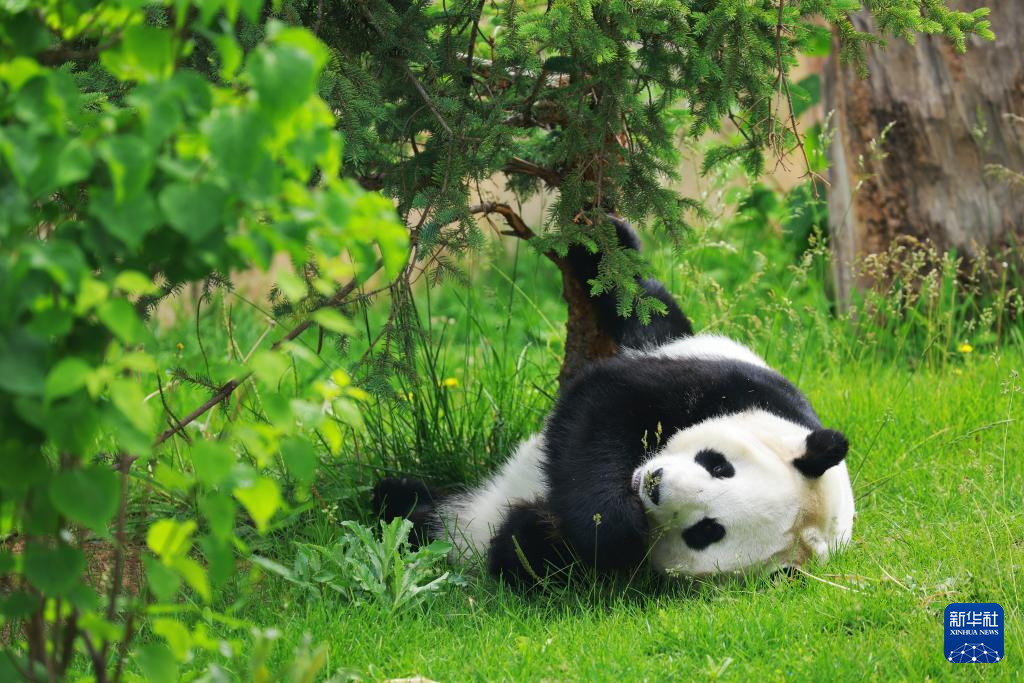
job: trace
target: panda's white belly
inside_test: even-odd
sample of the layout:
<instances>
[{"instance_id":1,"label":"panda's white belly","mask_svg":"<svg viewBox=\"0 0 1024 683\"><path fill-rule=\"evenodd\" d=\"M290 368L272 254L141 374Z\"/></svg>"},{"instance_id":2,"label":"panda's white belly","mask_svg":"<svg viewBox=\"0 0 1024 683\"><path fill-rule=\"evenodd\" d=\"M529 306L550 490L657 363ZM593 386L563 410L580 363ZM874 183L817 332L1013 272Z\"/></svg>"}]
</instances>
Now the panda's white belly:
<instances>
[{"instance_id":1,"label":"panda's white belly","mask_svg":"<svg viewBox=\"0 0 1024 683\"><path fill-rule=\"evenodd\" d=\"M546 497L547 486L542 467L544 438L542 433L538 433L521 442L515 451L498 472L473 490L447 498L437 508L435 537L446 538L453 544L453 559L467 559L475 555L485 557L490 541L504 520L510 504L520 501L531 501Z\"/></svg>"}]
</instances>

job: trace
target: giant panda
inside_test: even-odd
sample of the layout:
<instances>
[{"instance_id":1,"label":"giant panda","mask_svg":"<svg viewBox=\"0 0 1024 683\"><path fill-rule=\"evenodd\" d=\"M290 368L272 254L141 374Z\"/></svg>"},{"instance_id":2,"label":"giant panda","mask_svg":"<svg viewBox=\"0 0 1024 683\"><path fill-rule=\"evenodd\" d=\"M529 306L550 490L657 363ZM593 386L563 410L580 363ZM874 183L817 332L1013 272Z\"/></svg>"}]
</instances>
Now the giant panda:
<instances>
[{"instance_id":1,"label":"giant panda","mask_svg":"<svg viewBox=\"0 0 1024 683\"><path fill-rule=\"evenodd\" d=\"M422 482L408 478L387 478L376 485L373 504L386 521L402 515L413 521L418 542L440 539L451 542L453 559L485 558L490 573L516 585L528 585L563 572L575 561L604 572L634 571L645 564L664 574L702 577L761 568L771 571L795 567L813 558L824 559L850 540L855 504L846 464L848 442L840 432L824 427L805 395L748 347L722 336L693 333L692 326L669 293L658 282L642 278L637 284L665 303L669 312L648 324L616 315L614 297L605 294L593 301L599 324L618 342L619 354L589 365L563 387L541 430L523 441L501 468L481 485L443 496ZM596 275L597 256L575 246L566 256L573 274L585 283ZM625 222L611 217L620 241L628 248L640 248L636 235Z\"/></svg>"}]
</instances>

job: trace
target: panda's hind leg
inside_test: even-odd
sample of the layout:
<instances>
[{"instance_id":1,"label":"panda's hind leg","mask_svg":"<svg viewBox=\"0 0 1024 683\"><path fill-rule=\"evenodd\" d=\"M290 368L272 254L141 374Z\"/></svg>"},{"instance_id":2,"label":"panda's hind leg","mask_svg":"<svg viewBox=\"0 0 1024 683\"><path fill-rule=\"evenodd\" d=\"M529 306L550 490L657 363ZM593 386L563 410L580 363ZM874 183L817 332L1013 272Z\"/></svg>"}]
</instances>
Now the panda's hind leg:
<instances>
[{"instance_id":1,"label":"panda's hind leg","mask_svg":"<svg viewBox=\"0 0 1024 683\"><path fill-rule=\"evenodd\" d=\"M518 502L511 505L503 522L491 541L488 553L488 568L491 574L517 587L528 587L561 574L572 562L572 554L563 537L558 520L548 509L544 501L539 500L531 502Z\"/></svg>"},{"instance_id":2,"label":"panda's hind leg","mask_svg":"<svg viewBox=\"0 0 1024 683\"><path fill-rule=\"evenodd\" d=\"M379 514L381 520L388 523L399 517L409 519L413 524L413 531L410 535L410 541L414 549L433 540L430 533L431 524L436 517L435 503L440 498L429 486L417 479L405 477L390 477L381 480L375 485L371 504L373 510Z\"/></svg>"}]
</instances>

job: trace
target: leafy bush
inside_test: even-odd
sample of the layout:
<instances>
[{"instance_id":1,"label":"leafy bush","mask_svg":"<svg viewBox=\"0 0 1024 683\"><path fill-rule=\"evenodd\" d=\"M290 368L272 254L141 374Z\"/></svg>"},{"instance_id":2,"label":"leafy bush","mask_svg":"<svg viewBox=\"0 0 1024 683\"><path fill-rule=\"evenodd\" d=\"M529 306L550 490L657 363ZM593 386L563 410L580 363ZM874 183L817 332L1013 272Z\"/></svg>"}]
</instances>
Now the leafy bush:
<instances>
[{"instance_id":1,"label":"leafy bush","mask_svg":"<svg viewBox=\"0 0 1024 683\"><path fill-rule=\"evenodd\" d=\"M4 6L0 79L0 369L0 461L10 475L0 479L0 567L6 592L0 610L17 637L6 641L0 669L33 678L62 676L81 654L98 681L120 678L145 614L162 612L152 602L168 605L152 631L167 644L150 643L134 657L137 664L186 661L208 626L189 615L208 614L217 592L235 576L236 555L247 556L249 519L257 534L267 534L292 501L306 498L321 455L309 439L316 433L335 454L349 425L357 424L361 392L294 338L312 322L334 330L346 322L331 308L379 269L393 276L405 266L409 240L389 201L339 177L343 145L332 112L317 93L318 78L330 54L309 31L269 20L259 25L262 40L243 55L231 27L238 19L239 3L178 3L166 8L112 0L94 3L9 3ZM233 268L268 268L275 253L289 254L295 271L281 275L281 290L300 321L290 333L264 336L251 348L181 371L207 387L207 401L185 416L166 409L165 395L181 382L169 381L146 316L158 302L192 282L217 283ZM200 34L215 42L218 84L182 64ZM173 503L144 505L135 525L145 526L146 552L129 536L129 502L140 497ZM287 394L281 384L296 365L312 366L314 379ZM146 585L132 585L125 569L142 553ZM198 418L220 407L232 418L197 430ZM243 8L248 22L263 22L262 3L247 2ZM97 566L96 541L113 551L110 566ZM286 476L271 476L270 467L282 461Z\"/></svg>"}]
</instances>

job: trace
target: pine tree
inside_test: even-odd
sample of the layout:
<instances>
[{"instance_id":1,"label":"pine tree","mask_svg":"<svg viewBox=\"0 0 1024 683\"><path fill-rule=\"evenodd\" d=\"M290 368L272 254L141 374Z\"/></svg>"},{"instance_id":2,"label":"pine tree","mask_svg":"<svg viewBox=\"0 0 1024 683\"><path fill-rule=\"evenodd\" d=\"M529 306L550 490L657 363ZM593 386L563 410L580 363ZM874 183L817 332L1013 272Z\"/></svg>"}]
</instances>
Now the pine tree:
<instances>
[{"instance_id":1,"label":"pine tree","mask_svg":"<svg viewBox=\"0 0 1024 683\"><path fill-rule=\"evenodd\" d=\"M969 34L991 37L985 11L951 12L941 0L548 0L455 0L436 3L406 0L289 0L282 11L289 20L310 27L334 52L322 94L334 107L345 142L345 173L395 199L416 250L415 268L432 269L436 280L455 265L440 253L460 253L481 243L475 216L494 212L504 217L512 234L527 239L560 266L569 244L581 244L602 254L601 266L590 293L615 291L620 314L647 318L660 312L661 303L643 296L634 279L647 268L641 258L618 247L607 213L618 214L677 239L701 208L694 199L679 196L667 187L677 176L680 145L730 123L739 132L706 153L704 171L738 160L751 175L763 171L766 155L781 156L802 148L791 110L806 95L789 78L801 50L830 39L833 28L841 40L841 58L865 73L864 46L884 42L882 37L857 31L849 13L865 8L874 14L879 32L911 41L917 33L943 34L961 51ZM566 279L564 290L570 310L564 372L614 347L597 330L586 292ZM511 207L476 201L475 184L500 172L517 198L524 199L544 187L558 191L544 226L527 226Z\"/></svg>"}]
</instances>

